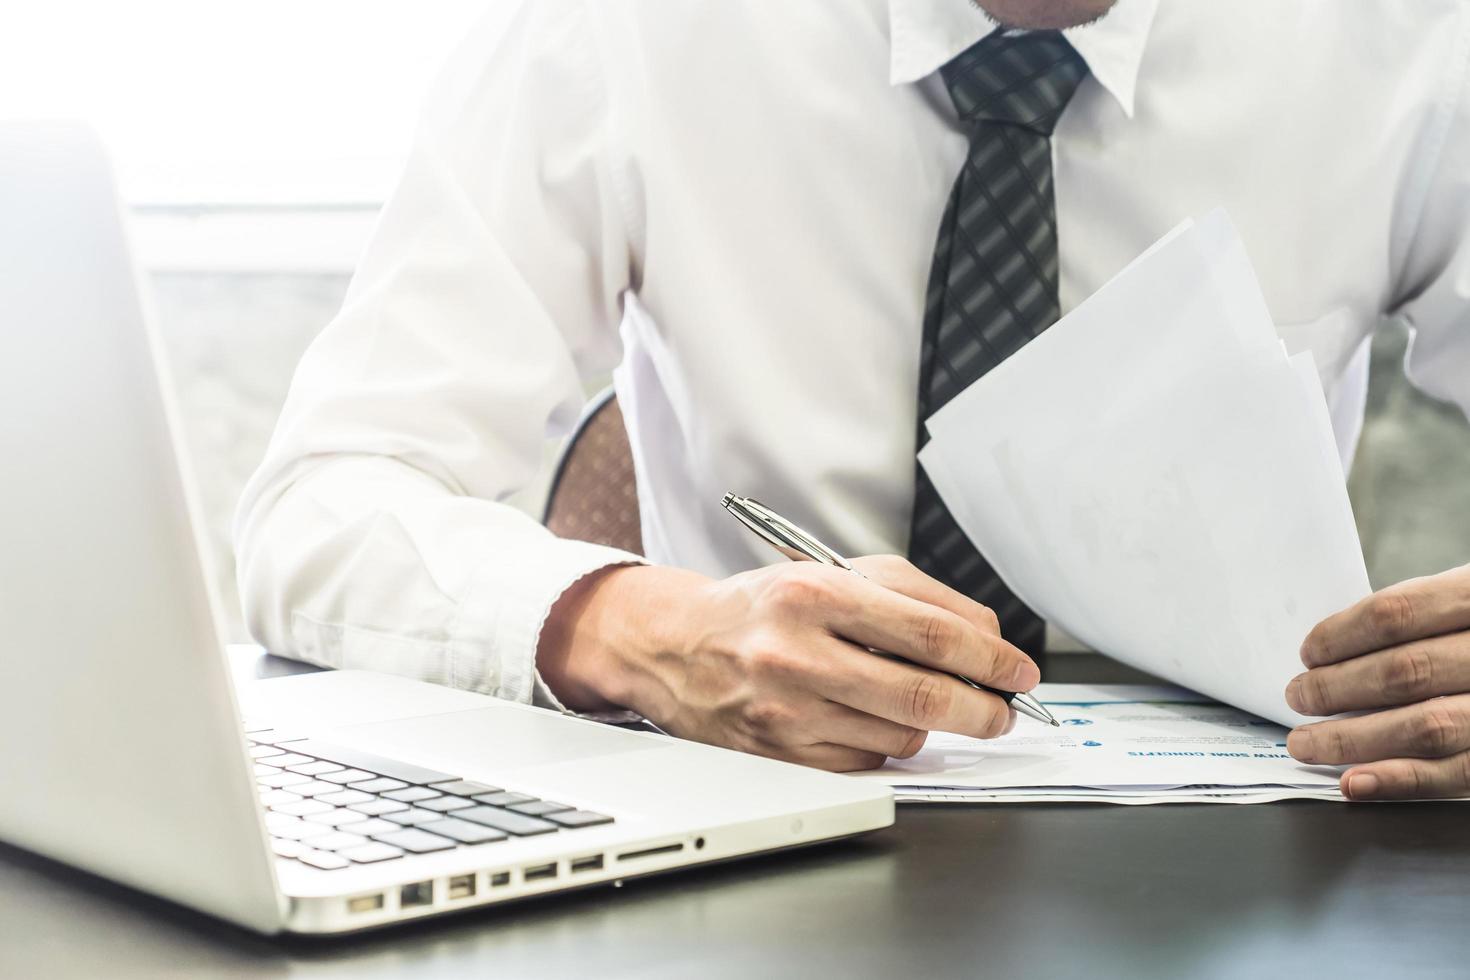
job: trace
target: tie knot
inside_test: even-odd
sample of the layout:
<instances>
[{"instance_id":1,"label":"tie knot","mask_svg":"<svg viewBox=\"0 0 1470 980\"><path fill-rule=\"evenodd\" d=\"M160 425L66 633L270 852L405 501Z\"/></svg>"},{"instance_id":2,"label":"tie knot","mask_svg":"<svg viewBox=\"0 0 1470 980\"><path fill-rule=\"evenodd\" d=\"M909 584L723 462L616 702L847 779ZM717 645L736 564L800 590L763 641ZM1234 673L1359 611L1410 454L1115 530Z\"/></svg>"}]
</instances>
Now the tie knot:
<instances>
[{"instance_id":1,"label":"tie knot","mask_svg":"<svg viewBox=\"0 0 1470 980\"><path fill-rule=\"evenodd\" d=\"M967 122L989 121L1025 127L1048 137L1087 71L1085 62L1058 31L1035 31L1010 35L996 30L942 67L941 72L960 117Z\"/></svg>"}]
</instances>

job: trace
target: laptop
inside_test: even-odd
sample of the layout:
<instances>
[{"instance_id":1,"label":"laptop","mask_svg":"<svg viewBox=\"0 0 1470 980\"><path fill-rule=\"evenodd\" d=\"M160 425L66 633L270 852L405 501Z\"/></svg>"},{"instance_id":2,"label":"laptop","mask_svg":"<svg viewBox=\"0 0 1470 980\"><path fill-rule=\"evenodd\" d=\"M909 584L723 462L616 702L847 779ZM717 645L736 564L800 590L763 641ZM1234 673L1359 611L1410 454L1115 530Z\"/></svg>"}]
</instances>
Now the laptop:
<instances>
[{"instance_id":1,"label":"laptop","mask_svg":"<svg viewBox=\"0 0 1470 980\"><path fill-rule=\"evenodd\" d=\"M183 471L172 390L141 300L105 155L87 130L67 124L0 124L0 528L0 840L261 932L330 933L352 931L856 835L892 824L895 806L886 787L654 734L621 729L458 690L367 672L322 672L233 687L203 569L198 506Z\"/></svg>"}]
</instances>

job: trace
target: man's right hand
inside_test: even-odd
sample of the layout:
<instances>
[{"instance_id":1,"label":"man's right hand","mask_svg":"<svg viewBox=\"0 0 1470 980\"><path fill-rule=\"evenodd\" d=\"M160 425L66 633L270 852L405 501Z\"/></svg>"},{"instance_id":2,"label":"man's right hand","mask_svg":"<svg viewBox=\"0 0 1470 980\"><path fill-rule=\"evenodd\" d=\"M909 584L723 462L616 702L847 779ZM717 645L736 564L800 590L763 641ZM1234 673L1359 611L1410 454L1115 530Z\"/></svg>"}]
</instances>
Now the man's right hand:
<instances>
[{"instance_id":1,"label":"man's right hand","mask_svg":"<svg viewBox=\"0 0 1470 980\"><path fill-rule=\"evenodd\" d=\"M853 561L867 578L816 563L779 564L716 581L679 569L636 566L605 569L577 583L556 604L542 633L537 665L550 686L569 706L588 710L618 706L632 708L674 735L836 771L875 768L888 757L912 757L933 729L988 739L1010 730L1016 716L1001 698L975 689L948 675L960 674L1003 691L1027 691L1040 681L1038 668L1025 654L1001 638L991 610L924 575L901 557L875 556ZM896 654L910 664L872 655L870 648Z\"/></svg>"}]
</instances>

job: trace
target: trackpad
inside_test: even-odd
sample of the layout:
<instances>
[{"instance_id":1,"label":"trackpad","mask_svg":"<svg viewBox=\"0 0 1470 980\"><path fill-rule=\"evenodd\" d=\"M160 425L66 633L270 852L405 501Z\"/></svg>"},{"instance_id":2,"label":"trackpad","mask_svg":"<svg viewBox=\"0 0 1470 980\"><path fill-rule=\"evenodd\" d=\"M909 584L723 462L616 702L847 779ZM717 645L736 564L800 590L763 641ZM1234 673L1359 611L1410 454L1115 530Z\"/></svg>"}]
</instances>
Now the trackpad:
<instances>
[{"instance_id":1,"label":"trackpad","mask_svg":"<svg viewBox=\"0 0 1470 980\"><path fill-rule=\"evenodd\" d=\"M484 708L341 727L326 737L360 749L462 775L501 772L610 755L670 748L671 743L661 738L538 711L507 706L503 708Z\"/></svg>"}]
</instances>

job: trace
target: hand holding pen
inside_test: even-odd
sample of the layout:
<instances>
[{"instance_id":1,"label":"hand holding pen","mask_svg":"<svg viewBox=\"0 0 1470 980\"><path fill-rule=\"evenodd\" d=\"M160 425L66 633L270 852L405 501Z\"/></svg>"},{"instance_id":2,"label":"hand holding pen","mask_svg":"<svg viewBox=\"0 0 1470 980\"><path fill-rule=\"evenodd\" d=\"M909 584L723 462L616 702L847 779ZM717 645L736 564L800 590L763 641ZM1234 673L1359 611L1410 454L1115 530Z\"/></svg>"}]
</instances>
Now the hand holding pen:
<instances>
[{"instance_id":1,"label":"hand holding pen","mask_svg":"<svg viewBox=\"0 0 1470 980\"><path fill-rule=\"evenodd\" d=\"M716 579L677 566L620 565L593 572L567 590L546 620L538 650L538 670L567 705L586 710L627 707L676 736L835 771L867 769L916 754L934 730L985 739L1006 733L1018 720L1014 702L956 678L961 675L1000 691L1027 691L1041 680L1036 663L998 635L994 616L983 606L938 582L898 556L870 556L850 563L860 574L818 561L782 562Z\"/></svg>"},{"instance_id":2,"label":"hand holding pen","mask_svg":"<svg viewBox=\"0 0 1470 980\"><path fill-rule=\"evenodd\" d=\"M816 538L754 499L726 493L721 504L739 521L786 557L798 561L813 561L839 568L858 575L863 575L853 564ZM1058 722L1044 706L1029 694L1004 690L976 682L963 674L951 673L953 677L974 689L983 691L1001 698L1021 713L1052 726L1057 726ZM935 587L944 588L936 582Z\"/></svg>"}]
</instances>

